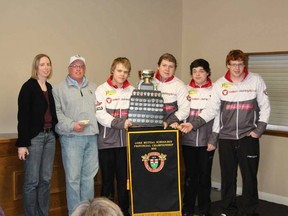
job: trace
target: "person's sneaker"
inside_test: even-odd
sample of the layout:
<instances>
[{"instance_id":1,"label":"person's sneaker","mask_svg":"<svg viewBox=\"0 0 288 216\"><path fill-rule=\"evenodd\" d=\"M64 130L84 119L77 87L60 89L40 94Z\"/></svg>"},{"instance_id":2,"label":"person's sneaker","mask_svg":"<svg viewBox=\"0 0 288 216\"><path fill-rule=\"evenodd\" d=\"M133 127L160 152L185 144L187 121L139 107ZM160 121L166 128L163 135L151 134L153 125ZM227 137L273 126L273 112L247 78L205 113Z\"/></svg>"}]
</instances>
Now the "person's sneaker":
<instances>
[{"instance_id":1,"label":"person's sneaker","mask_svg":"<svg viewBox=\"0 0 288 216\"><path fill-rule=\"evenodd\" d=\"M221 213L220 216L227 216L225 213Z\"/></svg>"}]
</instances>

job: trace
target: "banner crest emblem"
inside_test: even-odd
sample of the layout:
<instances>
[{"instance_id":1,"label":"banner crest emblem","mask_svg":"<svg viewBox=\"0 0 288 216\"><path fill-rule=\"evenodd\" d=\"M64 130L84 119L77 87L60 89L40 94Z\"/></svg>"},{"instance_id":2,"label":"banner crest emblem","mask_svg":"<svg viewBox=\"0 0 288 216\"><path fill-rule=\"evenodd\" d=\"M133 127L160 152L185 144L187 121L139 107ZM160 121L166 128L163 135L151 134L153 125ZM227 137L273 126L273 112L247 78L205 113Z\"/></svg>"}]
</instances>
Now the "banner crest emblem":
<instances>
[{"instance_id":1,"label":"banner crest emblem","mask_svg":"<svg viewBox=\"0 0 288 216\"><path fill-rule=\"evenodd\" d=\"M142 156L141 155L142 160L144 163L145 168L150 172L158 172L162 170L164 166L167 155L162 153L156 152L151 152Z\"/></svg>"}]
</instances>

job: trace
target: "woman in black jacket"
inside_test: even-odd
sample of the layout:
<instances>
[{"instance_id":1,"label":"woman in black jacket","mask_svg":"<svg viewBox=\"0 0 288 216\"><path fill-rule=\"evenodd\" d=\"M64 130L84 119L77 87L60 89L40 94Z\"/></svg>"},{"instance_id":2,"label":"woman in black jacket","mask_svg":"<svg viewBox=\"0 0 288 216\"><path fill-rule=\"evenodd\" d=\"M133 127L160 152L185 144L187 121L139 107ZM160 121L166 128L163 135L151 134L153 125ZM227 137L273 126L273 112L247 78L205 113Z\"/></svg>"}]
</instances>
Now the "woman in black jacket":
<instances>
[{"instance_id":1,"label":"woman in black jacket","mask_svg":"<svg viewBox=\"0 0 288 216\"><path fill-rule=\"evenodd\" d=\"M18 99L18 138L16 145L18 148L18 156L20 160L24 160L24 174L23 197L24 211L26 216L43 215L47 216L49 211L50 189L50 182L52 174L55 151L55 134L54 129L57 122L54 99L52 93L52 86L46 81L52 76L52 64L50 58L44 54L40 54L35 57L32 66L32 73L31 78L24 83L20 91Z\"/></svg>"}]
</instances>

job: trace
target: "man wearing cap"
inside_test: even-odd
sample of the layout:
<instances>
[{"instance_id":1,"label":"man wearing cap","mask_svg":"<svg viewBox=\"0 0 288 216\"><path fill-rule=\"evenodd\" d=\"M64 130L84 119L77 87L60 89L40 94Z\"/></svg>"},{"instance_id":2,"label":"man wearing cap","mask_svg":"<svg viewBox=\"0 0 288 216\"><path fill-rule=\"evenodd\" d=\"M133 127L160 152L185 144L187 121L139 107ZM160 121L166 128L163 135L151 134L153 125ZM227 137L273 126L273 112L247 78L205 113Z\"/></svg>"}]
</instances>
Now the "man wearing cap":
<instances>
[{"instance_id":1,"label":"man wearing cap","mask_svg":"<svg viewBox=\"0 0 288 216\"><path fill-rule=\"evenodd\" d=\"M58 124L56 126L56 130L60 137L62 158L66 179L66 189L67 205L70 216L72 212L80 202L94 197L94 178L98 170L98 159L97 136L99 132L98 126L95 115L95 103L96 99L94 93L96 89L96 84L89 82L85 76L86 65L85 64L85 59L79 55L75 55L70 58L68 69L68 74L65 80L60 83L53 88L53 92L58 120Z\"/></svg>"}]
</instances>

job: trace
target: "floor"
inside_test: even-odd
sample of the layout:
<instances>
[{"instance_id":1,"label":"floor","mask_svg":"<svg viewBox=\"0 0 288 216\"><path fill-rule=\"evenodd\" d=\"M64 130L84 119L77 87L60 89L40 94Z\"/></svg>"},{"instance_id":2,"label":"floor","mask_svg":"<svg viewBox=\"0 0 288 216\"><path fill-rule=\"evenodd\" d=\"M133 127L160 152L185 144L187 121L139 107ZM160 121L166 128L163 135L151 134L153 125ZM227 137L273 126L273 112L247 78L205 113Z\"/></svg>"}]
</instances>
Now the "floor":
<instances>
[{"instance_id":1,"label":"floor","mask_svg":"<svg viewBox=\"0 0 288 216\"><path fill-rule=\"evenodd\" d=\"M211 200L212 202L219 201L221 199L221 195L220 188L212 188L211 191L211 195L210 193Z\"/></svg>"},{"instance_id":2,"label":"floor","mask_svg":"<svg viewBox=\"0 0 288 216\"><path fill-rule=\"evenodd\" d=\"M275 203L262 200L259 200L259 206L258 211L259 215L264 216L272 216L276 215L283 216L288 216L288 206L287 206L280 204ZM212 210L212 216L219 216L220 214L218 204L219 206L219 202L216 201L219 201L221 198L221 194L220 189L214 188L212 188L211 193L211 201L214 202L214 206L212 202L211 212ZM241 196L240 195L237 199L237 204L241 200ZM198 216L196 213L194 216Z\"/></svg>"}]
</instances>

